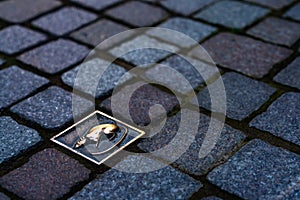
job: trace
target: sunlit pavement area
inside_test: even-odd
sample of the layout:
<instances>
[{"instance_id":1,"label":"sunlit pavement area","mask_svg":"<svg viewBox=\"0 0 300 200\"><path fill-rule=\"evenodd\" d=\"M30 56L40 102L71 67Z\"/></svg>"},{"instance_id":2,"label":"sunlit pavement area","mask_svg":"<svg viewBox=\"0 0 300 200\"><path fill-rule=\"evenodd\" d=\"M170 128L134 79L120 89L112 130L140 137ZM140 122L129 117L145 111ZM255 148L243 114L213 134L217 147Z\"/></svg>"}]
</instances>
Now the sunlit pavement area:
<instances>
[{"instance_id":1,"label":"sunlit pavement area","mask_svg":"<svg viewBox=\"0 0 300 200\"><path fill-rule=\"evenodd\" d=\"M300 0L181 0L141 1L102 0L8 0L0 2L0 81L1 85L0 102L0 199L187 199L204 199L208 200L227 199L300 199L300 40ZM167 112L168 119L162 130L150 138L140 138L129 147L129 151L144 153L151 152L163 147L173 138L180 122L180 101L200 111L201 120L196 138L179 159L165 167L148 173L126 173L104 165L99 166L50 141L52 137L73 124L72 95L75 77L79 66L91 50L104 40L118 33L138 27L164 27L184 33L201 44L217 65L225 87L227 108L225 125L213 150L204 159L198 156L204 133L208 126L211 113L210 97L207 91L207 84L213 84L216 78L206 82L188 62L174 54L156 50L139 50L117 59L99 83L95 96L89 91L74 88L82 101L95 100L95 109L111 114L111 95L116 82L127 72L148 63L162 63L174 68L188 80L197 96L199 108L191 96L192 92L176 86L176 76L161 74L153 65L146 68L143 78L149 80L163 80L169 84L164 87L154 84L141 86L132 97L128 107L133 120L137 125L146 125L150 123L148 112L153 104L161 104ZM194 47L180 41L175 44L163 39L158 35L147 33L143 35L130 35L108 45L103 53L113 57L118 50L148 42L157 46L192 51ZM179 99L167 87L173 87L183 94ZM135 74L126 77L126 84L134 84ZM153 163L166 162L165 158L152 156ZM81 116L87 116L93 109L81 110ZM194 62L200 62L194 54ZM115 165L121 161L116 158ZM130 159L125 157L120 160Z\"/></svg>"}]
</instances>

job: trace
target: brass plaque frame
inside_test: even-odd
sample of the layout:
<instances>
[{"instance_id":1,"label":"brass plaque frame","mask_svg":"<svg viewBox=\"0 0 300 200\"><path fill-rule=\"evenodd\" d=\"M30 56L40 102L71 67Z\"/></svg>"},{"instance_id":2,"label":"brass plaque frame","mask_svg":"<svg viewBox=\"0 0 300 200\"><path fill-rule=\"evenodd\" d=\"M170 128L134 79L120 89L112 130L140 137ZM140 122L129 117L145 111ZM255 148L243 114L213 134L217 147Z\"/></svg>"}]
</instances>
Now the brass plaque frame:
<instances>
[{"instance_id":1,"label":"brass plaque frame","mask_svg":"<svg viewBox=\"0 0 300 200\"><path fill-rule=\"evenodd\" d=\"M104 113L100 111L95 111L63 131L56 135L50 139L53 142L69 150L74 153L79 155L88 160L98 165L100 165L121 151L134 142L138 139L145 135L145 132L130 125L115 118ZM113 121L113 122L127 128L129 130L138 134L131 139L120 147L116 147L114 151L113 149L112 152L106 153L109 155L104 155L104 157L100 160L95 157L91 152L89 156L87 153L83 153L78 150L74 148L70 145L63 142L59 140L59 138L64 137L71 133L76 131L76 127L90 119L93 115L99 115ZM80 136L78 133L78 138L79 140ZM75 129L75 131L72 131L72 129ZM75 133L72 134L75 135Z\"/></svg>"}]
</instances>

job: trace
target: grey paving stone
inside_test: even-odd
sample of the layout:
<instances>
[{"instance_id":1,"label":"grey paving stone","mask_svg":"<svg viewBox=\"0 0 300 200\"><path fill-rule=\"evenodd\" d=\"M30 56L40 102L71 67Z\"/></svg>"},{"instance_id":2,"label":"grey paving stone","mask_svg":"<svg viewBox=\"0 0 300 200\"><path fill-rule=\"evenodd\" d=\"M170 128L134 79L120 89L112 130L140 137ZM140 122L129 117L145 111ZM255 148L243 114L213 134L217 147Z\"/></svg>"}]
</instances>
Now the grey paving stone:
<instances>
[{"instance_id":1,"label":"grey paving stone","mask_svg":"<svg viewBox=\"0 0 300 200\"><path fill-rule=\"evenodd\" d=\"M225 88L226 96L226 115L230 118L238 120L241 120L248 116L252 113L260 108L269 98L275 91L275 89L271 87L266 84L246 77L232 72L224 74L222 78ZM207 88L200 92L197 97L198 99L199 105L211 111L211 99ZM217 110L212 110L213 112L217 112Z\"/></svg>"},{"instance_id":2,"label":"grey paving stone","mask_svg":"<svg viewBox=\"0 0 300 200\"><path fill-rule=\"evenodd\" d=\"M83 25L97 18L98 17L94 14L86 12L86 11L71 7L65 7L53 13L51 13L38 19L34 21L33 22L34 25L39 27L54 34L59 35L63 35L78 28Z\"/></svg>"},{"instance_id":3,"label":"grey paving stone","mask_svg":"<svg viewBox=\"0 0 300 200\"><path fill-rule=\"evenodd\" d=\"M27 99L12 107L11 111L26 119L38 124L44 128L49 129L57 128L72 120L73 118L73 111L79 114L88 110L80 110L85 108L74 108L79 110L77 111L72 110L72 94L60 88L53 86L42 92L41 92L34 96ZM86 100L79 98L75 100L81 101L85 105L89 105L91 108L92 103Z\"/></svg>"},{"instance_id":4,"label":"grey paving stone","mask_svg":"<svg viewBox=\"0 0 300 200\"><path fill-rule=\"evenodd\" d=\"M268 13L270 11L267 9L256 6L248 4L235 1L221 1L211 6L206 9L195 15L195 17L201 19L217 24L233 28L241 29L251 24Z\"/></svg>"},{"instance_id":5,"label":"grey paving stone","mask_svg":"<svg viewBox=\"0 0 300 200\"><path fill-rule=\"evenodd\" d=\"M95 9L100 10L104 8L112 5L116 3L122 1L120 0L73 0L71 1L76 2L82 5Z\"/></svg>"},{"instance_id":6,"label":"grey paving stone","mask_svg":"<svg viewBox=\"0 0 300 200\"><path fill-rule=\"evenodd\" d=\"M149 26L167 17L168 14L163 10L161 8L144 3L136 1L132 1L121 5L108 11L107 14L113 17L126 22L135 26Z\"/></svg>"},{"instance_id":7,"label":"grey paving stone","mask_svg":"<svg viewBox=\"0 0 300 200\"><path fill-rule=\"evenodd\" d=\"M300 21L300 3L297 3L296 5L291 8L286 12L284 16L292 18L296 20Z\"/></svg>"},{"instance_id":8,"label":"grey paving stone","mask_svg":"<svg viewBox=\"0 0 300 200\"><path fill-rule=\"evenodd\" d=\"M292 3L294 1L292 0L247 0L247 1L263 5L264 6L265 6L275 9L280 9Z\"/></svg>"},{"instance_id":9,"label":"grey paving stone","mask_svg":"<svg viewBox=\"0 0 300 200\"><path fill-rule=\"evenodd\" d=\"M187 2L185 1L187 0L167 0L159 2L163 5L163 6L175 12L185 15L189 15L198 10L210 4L211 3L217 1L215 0L195 0Z\"/></svg>"},{"instance_id":10,"label":"grey paving stone","mask_svg":"<svg viewBox=\"0 0 300 200\"><path fill-rule=\"evenodd\" d=\"M83 46L73 42L66 40L62 39L58 39L58 40L48 43L42 46L36 48L19 56L20 60L44 72L48 73L53 74L65 69L78 62L82 60L89 53L89 49Z\"/></svg>"},{"instance_id":11,"label":"grey paving stone","mask_svg":"<svg viewBox=\"0 0 300 200\"><path fill-rule=\"evenodd\" d=\"M10 200L10 198L5 195L6 194L0 193L0 199L3 200Z\"/></svg>"},{"instance_id":12,"label":"grey paving stone","mask_svg":"<svg viewBox=\"0 0 300 200\"><path fill-rule=\"evenodd\" d=\"M299 89L300 89L300 79L299 81L300 73L300 57L298 57L290 64L284 69L274 77L274 80L280 83L291 86L291 87L295 87Z\"/></svg>"},{"instance_id":13,"label":"grey paving stone","mask_svg":"<svg viewBox=\"0 0 300 200\"><path fill-rule=\"evenodd\" d=\"M251 121L250 125L262 130L267 131L271 133L276 136L277 136L294 143L300 145L300 139L299 135L300 131L300 126L299 122L300 118L300 93L286 93L269 106L266 112L263 113Z\"/></svg>"},{"instance_id":14,"label":"grey paving stone","mask_svg":"<svg viewBox=\"0 0 300 200\"><path fill-rule=\"evenodd\" d=\"M120 84L123 82L127 81L133 76L129 75L130 74L125 75L126 70L118 65L113 64L111 65L106 61L98 59L94 59L80 65L77 67L63 74L62 79L64 83L72 87L74 86L76 76L78 78L77 83L77 89L92 95L98 98L102 96L108 95L114 89L120 80ZM98 83L97 90L95 94L95 88L92 86L96 83ZM99 75L102 71L103 73L102 77L97 78L97 71ZM78 70L84 73L79 76L78 74ZM122 78L123 74L124 75L126 76ZM106 68L107 66L107 70L105 70Z\"/></svg>"},{"instance_id":15,"label":"grey paving stone","mask_svg":"<svg viewBox=\"0 0 300 200\"><path fill-rule=\"evenodd\" d=\"M284 45L291 46L300 38L300 24L281 19L272 17L266 19L254 27L250 29L247 33L254 36L265 40L271 42Z\"/></svg>"},{"instance_id":16,"label":"grey paving stone","mask_svg":"<svg viewBox=\"0 0 300 200\"><path fill-rule=\"evenodd\" d=\"M30 157L28 162L16 169L1 177L0 182L1 186L12 192L20 197L30 200L41 199L46 199L52 200L60 198L69 191L73 187L77 184L88 179L90 171L77 161L66 155L54 149L49 148L37 153Z\"/></svg>"},{"instance_id":17,"label":"grey paving stone","mask_svg":"<svg viewBox=\"0 0 300 200\"><path fill-rule=\"evenodd\" d=\"M0 51L5 52L3 53L11 54L19 52L42 41L46 39L47 38L43 35L39 33L17 25L14 25L1 30L0 33Z\"/></svg>"},{"instance_id":18,"label":"grey paving stone","mask_svg":"<svg viewBox=\"0 0 300 200\"><path fill-rule=\"evenodd\" d=\"M293 52L288 49L276 46L270 44L264 43L260 41L249 38L228 33L222 33L204 42L203 46L205 49L216 63L228 68L236 70L251 76L262 77L267 74L274 64L278 63L289 56ZM197 57L202 55L193 55Z\"/></svg>"},{"instance_id":19,"label":"grey paving stone","mask_svg":"<svg viewBox=\"0 0 300 200\"><path fill-rule=\"evenodd\" d=\"M171 29L182 33L185 34L193 39L198 42L202 40L217 30L216 28L205 24L188 19L179 17L174 17L159 25L160 26L158 27ZM175 35L168 35L168 33L161 33L151 32L152 31L146 33L149 34L165 40L171 42L175 40L168 40L169 37L173 38L177 36ZM173 45L178 45L182 47L188 47L196 44L190 44L186 43L178 38L177 43Z\"/></svg>"},{"instance_id":20,"label":"grey paving stone","mask_svg":"<svg viewBox=\"0 0 300 200\"><path fill-rule=\"evenodd\" d=\"M149 84L145 83L144 82L142 86L136 83L134 83L129 85L129 84L124 87L121 87L119 91L115 93L113 98L117 99L117 103L113 102L113 113L116 118L124 118L128 120L128 117L124 115L128 110L133 122L139 125L143 125L151 123L151 119L155 120L159 117L166 112L169 113L175 106L179 105L179 100L173 95L159 89ZM108 98L101 103L101 106L108 111L112 111L111 98ZM125 99L126 95L132 93L132 88L134 92L130 97L129 104L125 105L123 104ZM160 109L155 110L149 113L150 108L155 105L159 105L164 108L164 110Z\"/></svg>"},{"instance_id":21,"label":"grey paving stone","mask_svg":"<svg viewBox=\"0 0 300 200\"><path fill-rule=\"evenodd\" d=\"M23 1L17 0L11 0L9 1L4 1L0 3L0 18L2 18L8 21L17 23L26 21L34 17L58 6L62 4L58 1L52 0L38 0L40 1L32 0L21 0Z\"/></svg>"},{"instance_id":22,"label":"grey paving stone","mask_svg":"<svg viewBox=\"0 0 300 200\"><path fill-rule=\"evenodd\" d=\"M41 137L39 135L36 131L25 126L19 124L9 117L0 117L0 136L1 140L0 147L1 152L0 163L1 163L6 160L17 155L21 152L41 141Z\"/></svg>"},{"instance_id":23,"label":"grey paving stone","mask_svg":"<svg viewBox=\"0 0 300 200\"><path fill-rule=\"evenodd\" d=\"M187 93L201 85L205 81L217 74L218 70L216 67L211 66L195 59L190 58L193 63L190 63L180 56L175 55L160 63L167 66L175 70L178 74L173 71L165 70L165 68L161 66L156 66L151 68L145 72L145 75L149 80L157 82L163 85L168 88L181 93ZM199 67L200 72L197 71L194 66ZM188 82L183 81L189 81Z\"/></svg>"},{"instance_id":24,"label":"grey paving stone","mask_svg":"<svg viewBox=\"0 0 300 200\"><path fill-rule=\"evenodd\" d=\"M300 188L299 184L300 180L300 166L299 168L300 156L277 147L272 146L260 140L254 140L249 143L224 164L213 170L208 176L208 180L214 184L229 192L237 195L245 199L264 199L268 200L277 199L300 199Z\"/></svg>"},{"instance_id":25,"label":"grey paving stone","mask_svg":"<svg viewBox=\"0 0 300 200\"><path fill-rule=\"evenodd\" d=\"M19 100L25 97L35 91L35 90L48 83L48 80L32 73L27 71L25 71L15 66L14 66L7 68L0 71L0 83L1 87L0 100L0 109L6 107Z\"/></svg>"},{"instance_id":26,"label":"grey paving stone","mask_svg":"<svg viewBox=\"0 0 300 200\"><path fill-rule=\"evenodd\" d=\"M109 38L114 35L124 31L128 30L128 28L122 25L116 23L112 21L104 19L102 19L94 23L75 32L71 34L72 37L81 41L89 44L95 46L99 45L101 42ZM122 40L126 38L127 37L120 37L122 38L118 38L115 42L110 43L108 47L114 45Z\"/></svg>"},{"instance_id":27,"label":"grey paving stone","mask_svg":"<svg viewBox=\"0 0 300 200\"><path fill-rule=\"evenodd\" d=\"M88 184L80 191L75 194L70 200L89 199L131 199L135 200L140 199L188 199L191 195L202 187L201 183L182 173L168 166L162 169L147 173L128 173L112 169L106 172L101 176ZM154 164L158 161L152 160Z\"/></svg>"},{"instance_id":28,"label":"grey paving stone","mask_svg":"<svg viewBox=\"0 0 300 200\"><path fill-rule=\"evenodd\" d=\"M122 43L121 45L114 48L109 51L111 54L117 57L120 55L123 55L120 58L137 66L144 65L151 63L155 63L169 55L172 51L176 52L178 49L177 47L161 42L157 40L144 35L135 38L127 42ZM146 46L150 48L139 49L143 47L141 46ZM127 51L132 50L133 48L134 50L127 53Z\"/></svg>"},{"instance_id":29,"label":"grey paving stone","mask_svg":"<svg viewBox=\"0 0 300 200\"><path fill-rule=\"evenodd\" d=\"M206 135L209 127L210 118L200 113L200 116L198 130L195 137L187 151L182 153L181 157L173 163L177 167L191 174L198 175L202 175L206 173L218 163L222 160L228 159L228 155L238 146L240 145L242 141L245 137L242 133L226 125L224 127L220 135L217 139L216 146L212 150L207 156L203 158L199 158L199 152L202 145L205 137L207 139L213 136ZM161 131L160 131L153 136L144 140L138 144L138 147L148 152L153 152L158 150L169 144L173 139L177 133L182 119L179 113L175 116L169 118ZM188 119L184 120L189 123L180 126L193 127L195 123L195 116L194 111L189 111ZM159 155L162 158L168 161L172 161L168 159L174 154L178 154L178 150L172 148L172 152L167 152L167 154ZM177 146L181 146L181 144L174 143ZM181 142L188 139L182 138ZM220 122L215 120L217 122L216 124L220 125ZM217 127L213 127L213 130L217 130ZM185 130L186 132L190 134L189 130ZM184 135L183 135L183 137L189 137Z\"/></svg>"}]
</instances>

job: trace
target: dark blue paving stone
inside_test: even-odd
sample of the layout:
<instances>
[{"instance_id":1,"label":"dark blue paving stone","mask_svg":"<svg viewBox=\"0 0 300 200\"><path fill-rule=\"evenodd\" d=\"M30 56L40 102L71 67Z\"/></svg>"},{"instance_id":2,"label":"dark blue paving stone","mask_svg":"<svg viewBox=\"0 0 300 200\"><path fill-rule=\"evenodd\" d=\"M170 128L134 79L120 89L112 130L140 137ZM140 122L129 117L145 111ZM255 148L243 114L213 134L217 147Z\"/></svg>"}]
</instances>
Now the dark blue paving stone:
<instances>
[{"instance_id":1,"label":"dark blue paving stone","mask_svg":"<svg viewBox=\"0 0 300 200\"><path fill-rule=\"evenodd\" d=\"M217 1L215 0L195 0L187 2L186 0L166 0L160 2L163 6L177 13L183 14L184 15L188 15L206 6L211 3Z\"/></svg>"},{"instance_id":2,"label":"dark blue paving stone","mask_svg":"<svg viewBox=\"0 0 300 200\"><path fill-rule=\"evenodd\" d=\"M213 196L209 196L211 197L207 197L200 199L203 200L223 200L221 198Z\"/></svg>"},{"instance_id":3,"label":"dark blue paving stone","mask_svg":"<svg viewBox=\"0 0 300 200\"><path fill-rule=\"evenodd\" d=\"M12 0L8 1L4 1L0 3L0 18L2 18L8 21L17 23L19 22L23 22L34 17L58 6L62 4L58 1L50 0L38 0L40 1L32 0L21 0L23 1L17 0Z\"/></svg>"},{"instance_id":4,"label":"dark blue paving stone","mask_svg":"<svg viewBox=\"0 0 300 200\"><path fill-rule=\"evenodd\" d=\"M256 26L250 29L247 33L254 36L265 40L271 42L284 45L291 46L300 38L300 24L281 19L272 17L266 19L260 23Z\"/></svg>"},{"instance_id":5,"label":"dark blue paving stone","mask_svg":"<svg viewBox=\"0 0 300 200\"><path fill-rule=\"evenodd\" d=\"M229 27L234 28L241 29L251 24L268 13L268 9L263 8L244 3L239 2L235 1L221 1L211 6L206 9L195 15L196 18L202 19L208 21L212 23L218 24Z\"/></svg>"},{"instance_id":6,"label":"dark blue paving stone","mask_svg":"<svg viewBox=\"0 0 300 200\"><path fill-rule=\"evenodd\" d=\"M153 172L143 173L131 173L123 172L113 169L106 172L98 178L91 182L69 199L71 200L90 199L131 199L135 200L142 199L188 199L191 195L202 187L201 183L182 173L168 166L162 169L157 170ZM154 159L152 163L158 163ZM131 166L136 168L139 166Z\"/></svg>"},{"instance_id":7,"label":"dark blue paving stone","mask_svg":"<svg viewBox=\"0 0 300 200\"><path fill-rule=\"evenodd\" d=\"M269 98L275 91L275 89L271 87L266 84L246 77L235 73L227 73L221 77L224 83L226 95L226 104L227 108L226 115L230 118L238 120L241 120L248 116L252 113L260 108ZM198 94L198 101L200 106L205 108L211 111L211 99L207 88ZM217 112L217 110L212 110L213 112Z\"/></svg>"},{"instance_id":8,"label":"dark blue paving stone","mask_svg":"<svg viewBox=\"0 0 300 200\"><path fill-rule=\"evenodd\" d=\"M95 9L99 10L112 5L116 3L122 1L120 0L73 0L71 1L76 2L82 5Z\"/></svg>"},{"instance_id":9,"label":"dark blue paving stone","mask_svg":"<svg viewBox=\"0 0 300 200\"><path fill-rule=\"evenodd\" d=\"M75 32L71 34L72 37L81 41L92 45L95 46L99 45L101 42L109 38L114 35L127 30L128 28L124 26L111 21L104 19L102 19L94 23ZM126 39L123 37L119 38L115 41L110 44L109 45L109 46L114 45L121 40Z\"/></svg>"},{"instance_id":10,"label":"dark blue paving stone","mask_svg":"<svg viewBox=\"0 0 300 200\"><path fill-rule=\"evenodd\" d=\"M237 148L245 137L242 133L226 125L224 127L221 133L220 138L218 136L216 146L212 150L207 156L203 158L199 158L199 151L203 142L205 137L209 138L214 136L205 135L208 130L210 118L206 116L201 114L199 121L198 132L197 132L194 140L189 147L186 152L181 152L183 153L180 158L173 163L177 167L191 174L198 175L202 175L208 172L212 168L216 165L222 160L226 160L232 151ZM168 119L167 122L162 130L151 137L144 140L138 144L138 147L148 152L153 152L158 150L164 147L170 143L175 136L177 134L181 119L180 115L178 113L177 115ZM195 111L190 111L189 119L184 119L189 122L180 126L190 127L194 126L195 120L193 112ZM173 152L168 152L167 156L161 156L162 159L169 161L169 157L172 157L172 154L177 154L176 148L171 151ZM187 139L183 138L181 139L184 141ZM174 144L178 146L182 144ZM220 121L215 124L220 124ZM216 129L218 127L212 127Z\"/></svg>"},{"instance_id":11,"label":"dark blue paving stone","mask_svg":"<svg viewBox=\"0 0 300 200\"><path fill-rule=\"evenodd\" d=\"M196 41L195 44L188 44L184 42L178 38L178 42L173 45L178 45L184 47L189 47L189 46L197 44L196 42L198 42L202 40L217 30L216 28L205 24L188 19L179 17L175 17L168 20L160 25L158 27L171 29L182 33L185 34L190 37ZM164 33L151 33L151 31L150 30L150 35L167 40L169 38L167 34L163 35ZM172 38L176 37L176 35L170 35L171 39ZM174 42L174 38L173 40L169 40L169 42Z\"/></svg>"},{"instance_id":12,"label":"dark blue paving stone","mask_svg":"<svg viewBox=\"0 0 300 200\"><path fill-rule=\"evenodd\" d=\"M274 79L276 81L283 84L300 89L300 79L299 81L300 73L300 57L298 57L290 64L284 69L275 76Z\"/></svg>"},{"instance_id":13,"label":"dark blue paving stone","mask_svg":"<svg viewBox=\"0 0 300 200\"><path fill-rule=\"evenodd\" d=\"M297 4L287 11L284 16L292 18L296 20L300 21L300 3L297 3Z\"/></svg>"},{"instance_id":14,"label":"dark blue paving stone","mask_svg":"<svg viewBox=\"0 0 300 200\"><path fill-rule=\"evenodd\" d=\"M253 126L261 130L267 131L271 133L276 136L277 136L294 143L300 145L300 122L299 124L300 118L300 93L286 93L278 99L273 103L271 105L266 112L263 113L251 121L250 126Z\"/></svg>"},{"instance_id":15,"label":"dark blue paving stone","mask_svg":"<svg viewBox=\"0 0 300 200\"><path fill-rule=\"evenodd\" d=\"M204 80L203 76L211 78L218 72L217 68L204 63L194 59L190 59L194 62L190 63L183 58L179 56L173 56L160 63L167 66L177 71L178 74L172 71L166 71L160 66L156 66L146 71L145 75L149 80L153 81L158 82L166 87L178 92L182 93L186 93L196 88L202 84ZM199 66L201 74L193 67L195 66ZM191 85L186 84L183 80L187 81Z\"/></svg>"},{"instance_id":16,"label":"dark blue paving stone","mask_svg":"<svg viewBox=\"0 0 300 200\"><path fill-rule=\"evenodd\" d=\"M114 98L119 99L123 101L124 96L130 92L132 92L130 88L135 88L134 92L130 97L129 106L127 104L125 108L122 103L113 105L114 110L113 111L114 116L120 116L124 118L125 109L129 110L130 117L131 117L133 122L140 125L149 124L151 121L151 117L155 119L166 112L159 110L149 115L149 111L150 107L154 106L157 104L163 107L168 114L175 106L179 105L178 99L173 95L163 91L151 85L147 84L137 88L136 89L135 84L130 85L121 88L123 89L115 94ZM111 97L102 102L101 106L107 110L111 112Z\"/></svg>"},{"instance_id":17,"label":"dark blue paving stone","mask_svg":"<svg viewBox=\"0 0 300 200\"><path fill-rule=\"evenodd\" d=\"M28 162L20 167L10 172L4 176L0 178L0 182L1 186L12 192L20 197L30 200L41 199L46 199L52 200L60 198L69 191L73 187L77 184L88 179L90 171L81 164L75 160L64 154L54 149L46 149L42 151L37 153L30 157Z\"/></svg>"},{"instance_id":18,"label":"dark blue paving stone","mask_svg":"<svg viewBox=\"0 0 300 200\"><path fill-rule=\"evenodd\" d=\"M131 1L133 2L128 2L119 6L108 11L107 14L115 18L126 22L135 26L148 26L160 21L165 18L166 18L168 14L163 10L161 8L144 3L136 1Z\"/></svg>"},{"instance_id":19,"label":"dark blue paving stone","mask_svg":"<svg viewBox=\"0 0 300 200\"><path fill-rule=\"evenodd\" d=\"M6 107L15 102L25 97L36 90L37 89L44 85L48 83L48 80L32 73L27 71L25 71L15 66L14 66L7 68L0 71L0 83L1 87L0 100L0 108L2 108Z\"/></svg>"},{"instance_id":20,"label":"dark blue paving stone","mask_svg":"<svg viewBox=\"0 0 300 200\"><path fill-rule=\"evenodd\" d=\"M208 176L208 180L222 189L246 199L265 199L269 200L276 199L300 199L300 184L299 186L300 178L300 159L299 155L287 151L277 147L272 146L260 140L254 140L246 145L227 162L213 170Z\"/></svg>"},{"instance_id":21,"label":"dark blue paving stone","mask_svg":"<svg viewBox=\"0 0 300 200\"><path fill-rule=\"evenodd\" d=\"M251 76L262 77L267 74L274 64L276 64L280 62L289 56L292 52L291 50L262 42L257 40L254 40L250 38L229 33L221 33L203 43L203 46L215 62L227 68L233 69L243 73ZM201 55L194 54L195 57L201 57Z\"/></svg>"},{"instance_id":22,"label":"dark blue paving stone","mask_svg":"<svg viewBox=\"0 0 300 200\"><path fill-rule=\"evenodd\" d=\"M85 58L89 52L89 49L83 46L73 42L64 39L61 39L48 43L23 54L19 58L20 60L44 72L48 73L53 74L65 69L78 62Z\"/></svg>"},{"instance_id":23,"label":"dark blue paving stone","mask_svg":"<svg viewBox=\"0 0 300 200\"><path fill-rule=\"evenodd\" d=\"M0 193L0 199L3 200L10 200L10 198L5 195L6 194Z\"/></svg>"},{"instance_id":24,"label":"dark blue paving stone","mask_svg":"<svg viewBox=\"0 0 300 200\"><path fill-rule=\"evenodd\" d=\"M110 53L115 56L122 55L124 56L118 57L137 66L142 65L150 64L151 63L155 63L169 55L170 55L170 50L174 51L178 50L178 48L174 46L161 42L157 40L144 35L141 36L137 37L127 42L122 43L121 45L114 48L110 50ZM142 45L146 45L150 47L152 48L143 49L139 49ZM138 49L133 51L132 51L124 55L123 54L127 51L132 49Z\"/></svg>"},{"instance_id":25,"label":"dark blue paving stone","mask_svg":"<svg viewBox=\"0 0 300 200\"><path fill-rule=\"evenodd\" d=\"M72 104L72 94L60 88L53 86L44 91L39 93L36 95L25 100L11 108L11 111L26 119L36 123L45 128L49 129L53 128L57 128L72 120L73 119ZM86 104L83 105L88 105L92 106L92 102L85 102L88 100L80 99L79 100ZM87 110L81 110L78 107L79 111L74 111L77 113L84 112Z\"/></svg>"},{"instance_id":26,"label":"dark blue paving stone","mask_svg":"<svg viewBox=\"0 0 300 200\"><path fill-rule=\"evenodd\" d=\"M67 7L59 10L55 12L42 17L34 21L33 24L45 30L57 35L62 35L74 30L87 23L97 18L96 14L89 13L85 11L75 8L71 7Z\"/></svg>"},{"instance_id":27,"label":"dark blue paving stone","mask_svg":"<svg viewBox=\"0 0 300 200\"><path fill-rule=\"evenodd\" d=\"M247 1L255 3L268 7L275 9L280 9L292 3L294 1L292 0L247 0Z\"/></svg>"},{"instance_id":28,"label":"dark blue paving stone","mask_svg":"<svg viewBox=\"0 0 300 200\"><path fill-rule=\"evenodd\" d=\"M13 26L11 26L1 30L0 33L0 51L9 54L11 54L19 52L42 41L46 39L47 38L43 35L39 33L17 25Z\"/></svg>"},{"instance_id":29,"label":"dark blue paving stone","mask_svg":"<svg viewBox=\"0 0 300 200\"><path fill-rule=\"evenodd\" d=\"M72 87L74 86L76 76L80 78L77 83L78 87L76 89L80 90L89 94L94 95L96 87L95 89L93 86L96 82L98 84L96 92L95 97L98 98L102 96L107 95L113 90L119 81L122 83L130 79L132 77L128 74L126 77L122 78L123 75L125 75L126 71L125 69L117 65L111 65L106 61L98 59L94 59L86 62L64 74L63 73L62 79L64 83ZM103 72L103 75L97 80L96 72L97 73ZM78 75L78 69L85 69L81 75ZM84 85L82 88L80 83L83 83ZM107 67L107 70L104 69Z\"/></svg>"},{"instance_id":30,"label":"dark blue paving stone","mask_svg":"<svg viewBox=\"0 0 300 200\"><path fill-rule=\"evenodd\" d=\"M0 117L0 140L1 138L0 148L1 152L0 163L12 157L17 155L21 152L36 144L37 142L41 141L41 137L39 135L36 131L25 126L19 124L9 117Z\"/></svg>"}]
</instances>

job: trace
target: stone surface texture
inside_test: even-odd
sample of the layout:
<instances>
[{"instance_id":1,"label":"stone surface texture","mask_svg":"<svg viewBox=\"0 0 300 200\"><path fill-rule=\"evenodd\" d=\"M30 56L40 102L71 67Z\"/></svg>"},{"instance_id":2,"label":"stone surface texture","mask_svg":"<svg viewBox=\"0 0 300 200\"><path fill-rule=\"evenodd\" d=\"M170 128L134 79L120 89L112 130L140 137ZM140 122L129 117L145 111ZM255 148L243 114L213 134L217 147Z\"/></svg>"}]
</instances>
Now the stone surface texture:
<instances>
[{"instance_id":1,"label":"stone surface texture","mask_svg":"<svg viewBox=\"0 0 300 200\"><path fill-rule=\"evenodd\" d=\"M300 97L300 93L286 93L269 106L268 110L255 118L251 121L250 125L262 130L267 131L277 136L294 143L300 145L300 136L299 138L300 130L300 126L299 122L300 118L300 102L299 104Z\"/></svg>"},{"instance_id":2,"label":"stone surface texture","mask_svg":"<svg viewBox=\"0 0 300 200\"><path fill-rule=\"evenodd\" d=\"M32 156L29 160L29 162L0 178L0 185L5 188L26 199L56 199L62 196L70 190L72 186L74 186L81 181L88 179L89 175L89 170L75 160L60 152L54 149L46 149Z\"/></svg>"},{"instance_id":3,"label":"stone surface texture","mask_svg":"<svg viewBox=\"0 0 300 200\"><path fill-rule=\"evenodd\" d=\"M2 116L4 117L0 117L0 129L1 141L0 146L1 154L0 163L7 160L12 157L17 156L19 153L24 151L30 147L41 141L41 137L39 135L36 131L25 126L19 124L11 118L6 116Z\"/></svg>"},{"instance_id":4,"label":"stone surface texture","mask_svg":"<svg viewBox=\"0 0 300 200\"><path fill-rule=\"evenodd\" d=\"M71 1L76 2L82 5L89 7L93 9L100 10L104 8L112 5L116 3L122 1L120 0L73 0Z\"/></svg>"},{"instance_id":5,"label":"stone surface texture","mask_svg":"<svg viewBox=\"0 0 300 200\"><path fill-rule=\"evenodd\" d=\"M286 6L292 3L294 1L292 0L247 0L247 1L263 5L263 6L270 7L274 9L281 9L281 8Z\"/></svg>"},{"instance_id":6,"label":"stone surface texture","mask_svg":"<svg viewBox=\"0 0 300 200\"><path fill-rule=\"evenodd\" d=\"M285 16L293 19L296 20L300 21L300 12L299 14L300 7L300 3L297 3L296 5L291 8L286 12Z\"/></svg>"},{"instance_id":7,"label":"stone surface texture","mask_svg":"<svg viewBox=\"0 0 300 200\"><path fill-rule=\"evenodd\" d=\"M299 183L300 178L299 175L299 166L300 156L277 147L272 146L260 140L253 140L245 146L227 162L213 170L208 176L209 181L217 185L224 190L235 194L244 199L298 199L300 194L299 192L300 188Z\"/></svg>"},{"instance_id":8,"label":"stone surface texture","mask_svg":"<svg viewBox=\"0 0 300 200\"><path fill-rule=\"evenodd\" d=\"M48 80L30 72L23 70L16 66L12 66L12 67L7 68L0 71L0 83L1 87L0 100L0 109L8 106L23 98L32 93L39 88L44 85L48 83Z\"/></svg>"}]
</instances>

